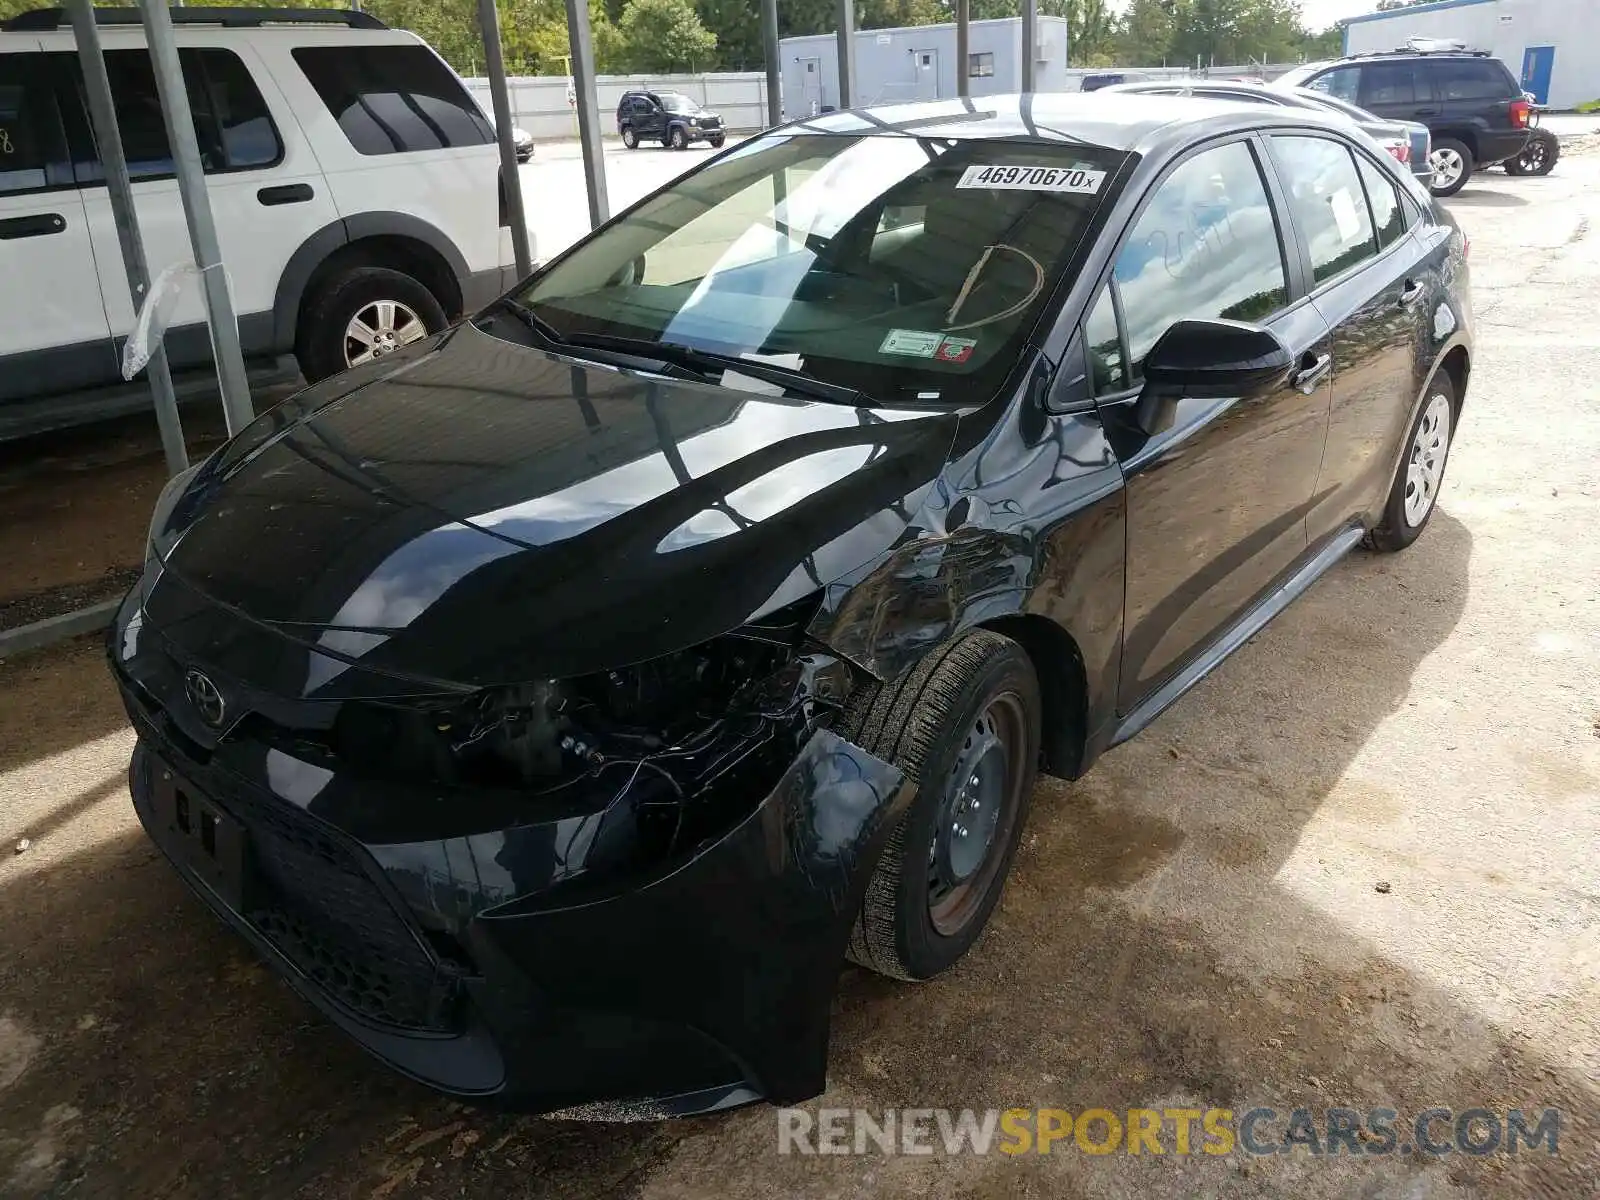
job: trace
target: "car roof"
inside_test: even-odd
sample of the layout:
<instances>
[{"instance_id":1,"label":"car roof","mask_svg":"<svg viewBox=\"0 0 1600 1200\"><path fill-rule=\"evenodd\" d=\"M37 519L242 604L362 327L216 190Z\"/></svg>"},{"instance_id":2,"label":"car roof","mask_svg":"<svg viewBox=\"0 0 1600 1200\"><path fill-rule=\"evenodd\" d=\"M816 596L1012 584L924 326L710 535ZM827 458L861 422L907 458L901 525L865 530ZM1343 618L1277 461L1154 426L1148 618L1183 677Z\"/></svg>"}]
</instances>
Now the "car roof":
<instances>
[{"instance_id":1,"label":"car roof","mask_svg":"<svg viewBox=\"0 0 1600 1200\"><path fill-rule=\"evenodd\" d=\"M893 136L1015 140L1046 144L1087 145L1143 154L1166 148L1164 143L1272 125L1314 125L1346 132L1348 122L1325 110L1307 107L1272 107L1245 100L1141 93L1129 90L1107 98L1102 90L1095 92L1016 94L890 105L829 113L789 123L772 132L862 136Z\"/></svg>"}]
</instances>

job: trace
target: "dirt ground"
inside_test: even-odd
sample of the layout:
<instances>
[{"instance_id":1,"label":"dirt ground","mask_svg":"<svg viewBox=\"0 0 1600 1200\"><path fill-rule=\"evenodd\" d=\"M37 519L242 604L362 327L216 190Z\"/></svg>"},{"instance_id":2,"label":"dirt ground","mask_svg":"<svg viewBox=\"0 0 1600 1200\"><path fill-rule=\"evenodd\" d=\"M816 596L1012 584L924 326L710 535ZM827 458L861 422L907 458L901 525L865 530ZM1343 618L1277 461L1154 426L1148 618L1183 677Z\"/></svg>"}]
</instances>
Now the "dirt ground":
<instances>
[{"instance_id":1,"label":"dirt ground","mask_svg":"<svg viewBox=\"0 0 1600 1200\"><path fill-rule=\"evenodd\" d=\"M122 778L132 740L94 644L76 643L0 666L0 1196L319 1197L1091 1197L1578 1197L1598 1194L1600 1093L1600 467L1600 146L1541 180L1481 176L1451 205L1470 232L1480 349L1440 511L1422 540L1402 556L1354 555L1142 736L1108 756L1079 784L1042 786L1004 904L972 955L944 979L908 988L850 969L840 981L827 1094L805 1106L1150 1108L1355 1107L1564 1110L1559 1156L1091 1156L1068 1145L1047 1156L780 1156L772 1108L669 1124L602 1125L497 1116L449 1104L382 1071L274 980L188 894L137 829ZM8 527L3 545L8 572L42 554Z\"/></svg>"}]
</instances>

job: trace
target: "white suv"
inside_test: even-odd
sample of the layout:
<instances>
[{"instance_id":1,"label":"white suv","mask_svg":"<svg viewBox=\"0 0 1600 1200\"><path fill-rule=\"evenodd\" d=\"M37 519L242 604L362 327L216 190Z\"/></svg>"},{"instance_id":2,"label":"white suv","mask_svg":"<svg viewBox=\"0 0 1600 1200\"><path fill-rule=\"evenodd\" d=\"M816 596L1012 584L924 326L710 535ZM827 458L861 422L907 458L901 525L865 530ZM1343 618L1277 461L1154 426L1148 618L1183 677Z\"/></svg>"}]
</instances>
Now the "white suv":
<instances>
[{"instance_id":1,"label":"white suv","mask_svg":"<svg viewBox=\"0 0 1600 1200\"><path fill-rule=\"evenodd\" d=\"M421 40L361 14L298 10L184 8L172 10L209 192L246 358L253 368L298 368L313 381L433 331L486 303L516 281L492 127L455 73ZM0 438L148 405L147 388L120 384L120 352L134 321L115 225L87 114L70 21L62 10L40 10L0 23ZM138 10L101 10L98 20L151 276L192 256ZM210 369L211 351L199 286L190 284L173 315L165 343L174 375Z\"/></svg>"}]
</instances>

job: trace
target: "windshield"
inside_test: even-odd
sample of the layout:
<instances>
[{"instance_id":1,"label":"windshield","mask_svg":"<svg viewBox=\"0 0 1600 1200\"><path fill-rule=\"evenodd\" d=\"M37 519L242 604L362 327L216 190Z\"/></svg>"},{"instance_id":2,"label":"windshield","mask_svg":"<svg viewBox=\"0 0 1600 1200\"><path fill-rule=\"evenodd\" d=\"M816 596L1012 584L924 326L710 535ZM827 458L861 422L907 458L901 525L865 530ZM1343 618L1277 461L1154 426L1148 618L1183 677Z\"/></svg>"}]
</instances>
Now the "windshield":
<instances>
[{"instance_id":1,"label":"windshield","mask_svg":"<svg viewBox=\"0 0 1600 1200\"><path fill-rule=\"evenodd\" d=\"M662 106L667 112L690 114L702 111L699 105L689 97L675 93L659 93L659 99Z\"/></svg>"},{"instance_id":2,"label":"windshield","mask_svg":"<svg viewBox=\"0 0 1600 1200\"><path fill-rule=\"evenodd\" d=\"M898 399L970 401L976 389L995 389L1009 373L1097 208L1108 199L1124 153L1095 147L936 138L776 135L753 143L676 182L539 273L516 298L558 335L626 337L763 359L886 402Z\"/></svg>"},{"instance_id":3,"label":"windshield","mask_svg":"<svg viewBox=\"0 0 1600 1200\"><path fill-rule=\"evenodd\" d=\"M1327 61L1320 61L1299 66L1272 80L1271 84L1274 88L1281 89L1306 86L1304 82L1331 64Z\"/></svg>"}]
</instances>

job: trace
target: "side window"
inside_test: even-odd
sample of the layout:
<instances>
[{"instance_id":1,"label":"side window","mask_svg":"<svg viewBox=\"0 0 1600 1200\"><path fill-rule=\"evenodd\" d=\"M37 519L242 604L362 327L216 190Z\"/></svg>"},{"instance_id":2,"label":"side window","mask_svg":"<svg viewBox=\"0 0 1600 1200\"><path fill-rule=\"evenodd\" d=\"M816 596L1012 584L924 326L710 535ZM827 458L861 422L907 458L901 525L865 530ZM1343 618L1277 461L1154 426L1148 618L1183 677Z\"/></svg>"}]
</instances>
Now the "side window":
<instances>
[{"instance_id":1,"label":"side window","mask_svg":"<svg viewBox=\"0 0 1600 1200\"><path fill-rule=\"evenodd\" d=\"M1364 201L1362 185L1350 152L1343 144L1324 138L1292 136L1273 136L1274 149L1285 167L1283 172L1295 218L1310 251L1314 281L1319 283L1340 273L1376 253L1372 221Z\"/></svg>"},{"instance_id":2,"label":"side window","mask_svg":"<svg viewBox=\"0 0 1600 1200\"><path fill-rule=\"evenodd\" d=\"M281 160L283 146L261 94L238 56L229 50L179 50L203 170L212 173L267 167ZM175 171L149 55L144 49L107 51L104 56L130 176L133 182L171 177ZM105 176L84 117L74 113L79 130L73 138L78 181L83 184L101 183ZM82 81L75 58L69 68L82 96Z\"/></svg>"},{"instance_id":3,"label":"side window","mask_svg":"<svg viewBox=\"0 0 1600 1200\"><path fill-rule=\"evenodd\" d=\"M1351 103L1356 103L1359 94L1361 68L1356 66L1347 66L1333 69L1315 77L1305 85L1313 90L1320 91Z\"/></svg>"},{"instance_id":4,"label":"side window","mask_svg":"<svg viewBox=\"0 0 1600 1200\"><path fill-rule=\"evenodd\" d=\"M1121 340L1110 289L1105 287L1094 302L1084 323L1084 340L1088 356L1088 363L1094 396L1101 396L1125 390L1129 385L1122 354Z\"/></svg>"},{"instance_id":5,"label":"side window","mask_svg":"<svg viewBox=\"0 0 1600 1200\"><path fill-rule=\"evenodd\" d=\"M209 110L228 170L242 170L272 166L282 158L282 144L265 101L245 65L234 52L222 50L205 49L194 52L205 82Z\"/></svg>"},{"instance_id":6,"label":"side window","mask_svg":"<svg viewBox=\"0 0 1600 1200\"><path fill-rule=\"evenodd\" d=\"M0 54L0 195L37 191L66 183L71 178L66 169L64 143L54 95L38 66L38 55Z\"/></svg>"},{"instance_id":7,"label":"side window","mask_svg":"<svg viewBox=\"0 0 1600 1200\"><path fill-rule=\"evenodd\" d=\"M1437 65L1436 81L1442 100L1468 100L1504 98L1516 94L1509 82L1504 69L1497 62L1487 59L1453 59L1440 61Z\"/></svg>"},{"instance_id":8,"label":"side window","mask_svg":"<svg viewBox=\"0 0 1600 1200\"><path fill-rule=\"evenodd\" d=\"M357 152L364 155L380 155L492 143L494 134L484 115L449 68L429 49L420 45L371 45L347 47L301 47L291 53Z\"/></svg>"},{"instance_id":9,"label":"side window","mask_svg":"<svg viewBox=\"0 0 1600 1200\"><path fill-rule=\"evenodd\" d=\"M1365 68L1361 101L1363 105L1382 104L1407 104L1416 102L1415 72L1412 63L1401 61L1370 64Z\"/></svg>"},{"instance_id":10,"label":"side window","mask_svg":"<svg viewBox=\"0 0 1600 1200\"><path fill-rule=\"evenodd\" d=\"M1235 142L1200 153L1182 163L1159 186L1133 228L1114 268L1127 334L1131 383L1141 379L1143 360L1163 332L1178 319L1224 318L1248 321L1261 320L1287 304L1287 279L1277 225L1256 158L1247 143Z\"/></svg>"},{"instance_id":11,"label":"side window","mask_svg":"<svg viewBox=\"0 0 1600 1200\"><path fill-rule=\"evenodd\" d=\"M1405 231L1409 224L1397 187L1382 170L1358 156L1357 163L1370 205L1380 247L1386 248L1395 242Z\"/></svg>"}]
</instances>

